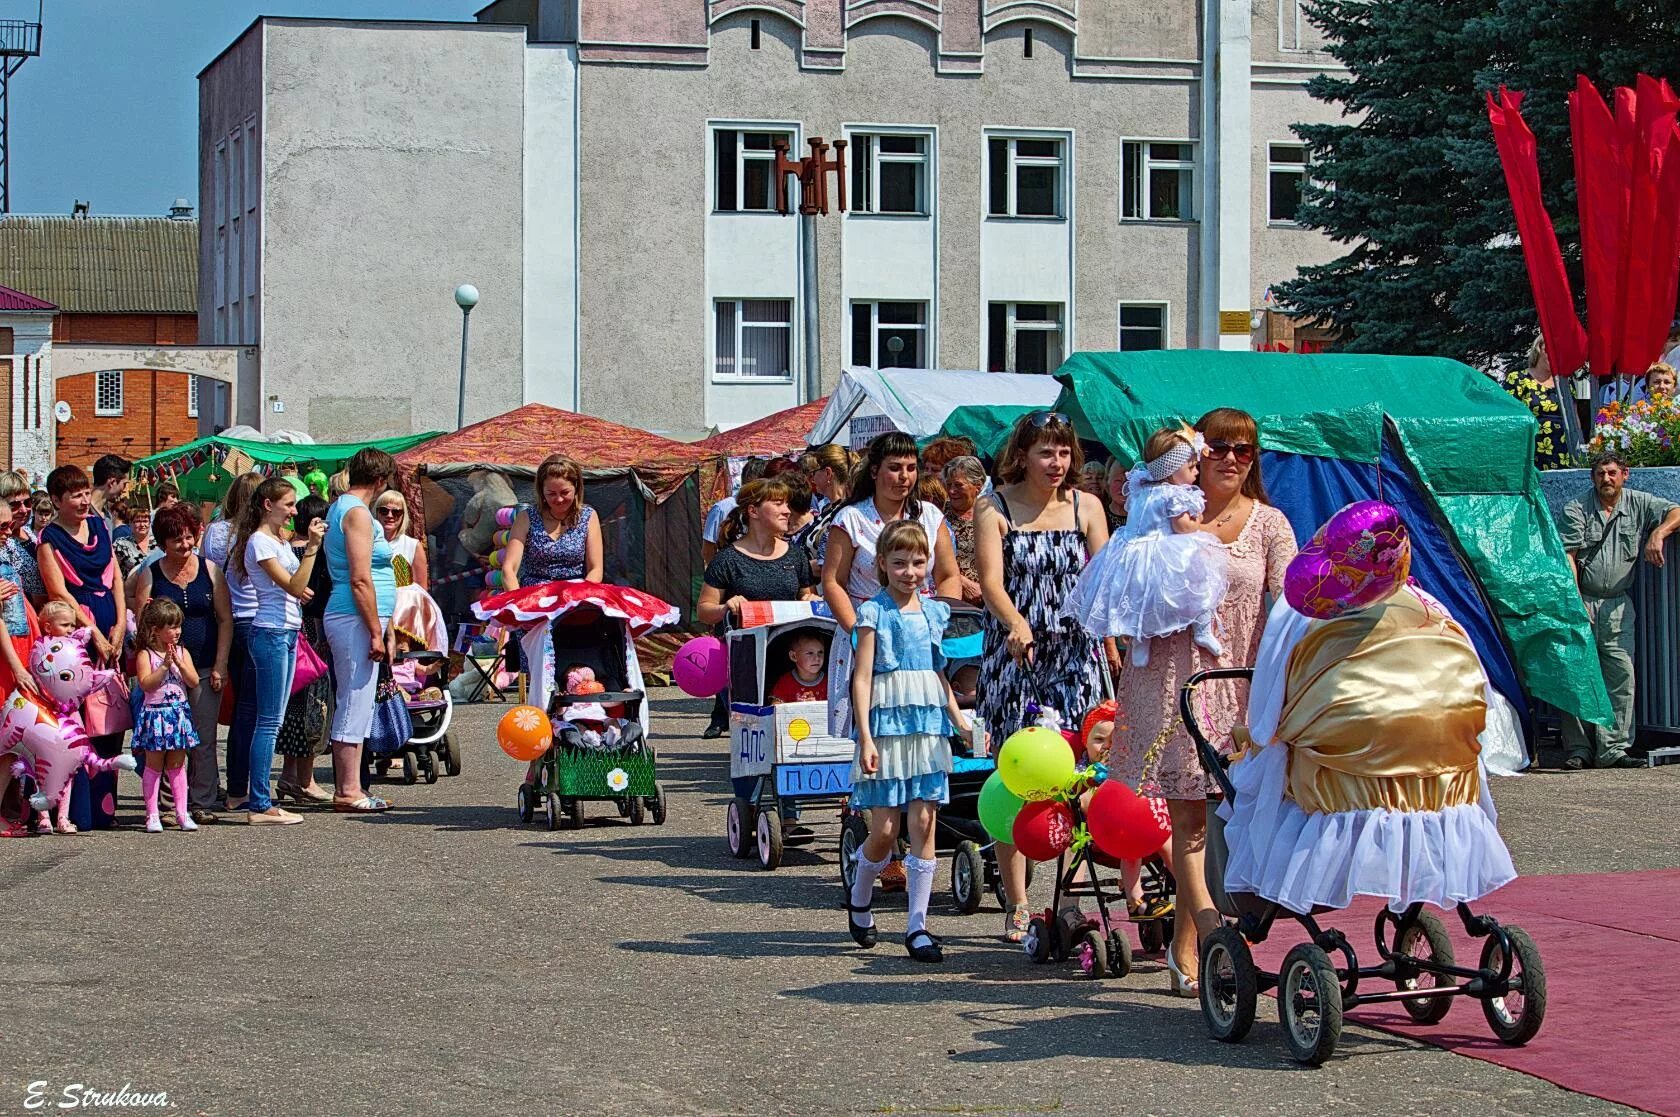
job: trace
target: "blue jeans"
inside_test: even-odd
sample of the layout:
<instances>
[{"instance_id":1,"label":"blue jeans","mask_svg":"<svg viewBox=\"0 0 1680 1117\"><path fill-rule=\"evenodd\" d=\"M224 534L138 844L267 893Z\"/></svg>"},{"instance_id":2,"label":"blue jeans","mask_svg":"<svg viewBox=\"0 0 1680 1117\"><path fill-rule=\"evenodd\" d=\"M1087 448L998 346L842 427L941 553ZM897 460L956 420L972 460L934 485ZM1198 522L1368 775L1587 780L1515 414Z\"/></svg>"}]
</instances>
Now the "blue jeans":
<instances>
[{"instance_id":1,"label":"blue jeans","mask_svg":"<svg viewBox=\"0 0 1680 1117\"><path fill-rule=\"evenodd\" d=\"M295 668L296 629L268 628L252 625L248 631L247 644L255 675L256 721L250 750L249 795L245 809L263 813L272 807L270 780L278 733L283 721Z\"/></svg>"},{"instance_id":2,"label":"blue jeans","mask_svg":"<svg viewBox=\"0 0 1680 1117\"><path fill-rule=\"evenodd\" d=\"M229 799L243 798L248 795L252 738L255 730L257 703L257 689L253 665L248 645L252 624L249 618L234 621L234 635L230 650L230 672L235 692L234 712L227 739L226 788Z\"/></svg>"}]
</instances>

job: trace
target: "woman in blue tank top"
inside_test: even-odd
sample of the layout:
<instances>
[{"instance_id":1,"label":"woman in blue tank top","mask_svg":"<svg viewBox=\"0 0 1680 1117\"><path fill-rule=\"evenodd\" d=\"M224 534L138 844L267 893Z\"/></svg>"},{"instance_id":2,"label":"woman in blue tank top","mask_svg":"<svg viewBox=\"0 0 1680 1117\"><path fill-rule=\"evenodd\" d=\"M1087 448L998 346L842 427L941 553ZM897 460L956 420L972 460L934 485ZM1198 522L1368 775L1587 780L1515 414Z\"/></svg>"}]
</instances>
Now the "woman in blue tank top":
<instances>
[{"instance_id":1,"label":"woman in blue tank top","mask_svg":"<svg viewBox=\"0 0 1680 1117\"><path fill-rule=\"evenodd\" d=\"M333 585L322 621L332 654L336 685L336 708L331 729L335 778L334 810L341 812L363 813L387 810L389 802L367 794L360 781L362 747L372 725L380 662L388 661L393 653L389 621L395 606L396 589L391 547L374 523L369 504L392 483L397 471L394 459L386 452L370 447L358 451L347 464L348 489L327 512L326 555Z\"/></svg>"}]
</instances>

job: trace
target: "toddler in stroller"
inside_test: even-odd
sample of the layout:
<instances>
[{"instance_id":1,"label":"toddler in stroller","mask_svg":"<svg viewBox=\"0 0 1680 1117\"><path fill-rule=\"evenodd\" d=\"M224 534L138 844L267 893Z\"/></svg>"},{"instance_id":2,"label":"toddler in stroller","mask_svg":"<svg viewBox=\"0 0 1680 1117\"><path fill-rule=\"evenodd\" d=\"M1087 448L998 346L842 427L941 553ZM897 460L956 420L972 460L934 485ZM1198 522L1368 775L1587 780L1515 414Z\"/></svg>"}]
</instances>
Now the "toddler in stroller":
<instances>
[{"instance_id":1,"label":"toddler in stroller","mask_svg":"<svg viewBox=\"0 0 1680 1117\"><path fill-rule=\"evenodd\" d=\"M1296 1061L1319 1066L1335 1051L1346 1007L1397 1001L1419 1024L1440 1021L1458 995L1477 998L1498 1040L1523 1045L1538 1032L1545 1011L1545 978L1538 953L1528 936L1468 907L1517 875L1498 831L1482 758L1483 738L1509 729L1488 725L1489 685L1473 644L1442 604L1408 579L1412 543L1396 509L1378 501L1363 501L1340 510L1303 548L1286 573L1285 596L1271 611L1253 669L1220 669L1194 675L1181 692L1180 709L1203 763L1224 790L1225 802L1208 819L1206 875L1215 906L1227 921L1201 943L1199 997L1208 1028L1216 1039L1236 1043L1253 1025L1257 992L1275 985L1286 1045ZM1250 740L1226 771L1193 714L1193 693L1208 678L1250 677ZM1361 966L1346 935L1318 924L1318 916L1346 907L1359 894L1385 899L1374 926L1379 965ZM1290 949L1277 973L1258 970L1248 946L1266 939L1279 915L1295 920L1311 939ZM1424 905L1455 909L1467 935L1484 940L1477 968L1458 967L1445 927ZM1366 979L1393 985L1393 991L1363 992Z\"/></svg>"}]
</instances>

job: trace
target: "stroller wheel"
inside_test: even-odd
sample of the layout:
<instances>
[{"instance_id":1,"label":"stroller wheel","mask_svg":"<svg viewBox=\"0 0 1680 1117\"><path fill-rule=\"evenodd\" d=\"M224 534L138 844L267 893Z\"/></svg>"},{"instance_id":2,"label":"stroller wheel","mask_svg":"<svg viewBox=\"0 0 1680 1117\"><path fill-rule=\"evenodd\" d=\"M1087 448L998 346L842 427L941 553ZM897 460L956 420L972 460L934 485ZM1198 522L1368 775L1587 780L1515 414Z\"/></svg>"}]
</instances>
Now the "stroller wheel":
<instances>
[{"instance_id":1,"label":"stroller wheel","mask_svg":"<svg viewBox=\"0 0 1680 1117\"><path fill-rule=\"evenodd\" d=\"M1454 966L1455 959L1453 947L1442 922L1430 912L1420 911L1416 918L1403 924L1395 945L1396 954L1446 967ZM1411 1019L1420 1024L1433 1024L1443 1019L1451 1008L1453 998L1444 996L1404 1000L1400 1003ZM1410 969L1395 981L1397 990L1430 989L1445 983L1439 975Z\"/></svg>"},{"instance_id":2,"label":"stroller wheel","mask_svg":"<svg viewBox=\"0 0 1680 1117\"><path fill-rule=\"evenodd\" d=\"M1130 941L1122 929L1116 928L1109 931L1107 936L1108 958L1108 975L1117 978L1124 978L1132 971L1133 959Z\"/></svg>"},{"instance_id":3,"label":"stroller wheel","mask_svg":"<svg viewBox=\"0 0 1680 1117\"><path fill-rule=\"evenodd\" d=\"M428 749L420 756L420 765L426 784L435 784L439 777L439 763L437 755Z\"/></svg>"},{"instance_id":4,"label":"stroller wheel","mask_svg":"<svg viewBox=\"0 0 1680 1117\"><path fill-rule=\"evenodd\" d=\"M556 798L551 795L545 798L547 827L551 832L560 826L560 817Z\"/></svg>"},{"instance_id":5,"label":"stroller wheel","mask_svg":"<svg viewBox=\"0 0 1680 1117\"><path fill-rule=\"evenodd\" d=\"M1049 961L1053 952L1052 938L1055 933L1053 925L1041 916L1035 916L1030 921L1022 943L1023 949L1033 964L1043 964Z\"/></svg>"},{"instance_id":6,"label":"stroller wheel","mask_svg":"<svg viewBox=\"0 0 1680 1117\"><path fill-rule=\"evenodd\" d=\"M440 744L440 751L443 757L444 774L450 777L460 776L461 768L459 742L450 735L446 734Z\"/></svg>"},{"instance_id":7,"label":"stroller wheel","mask_svg":"<svg viewBox=\"0 0 1680 1117\"><path fill-rule=\"evenodd\" d=\"M1509 975L1502 995L1483 999L1483 1011L1496 1037L1503 1043L1513 1046L1524 1045L1537 1034L1543 1022L1546 1005L1546 983L1540 955L1530 937L1516 926L1505 926L1503 930L1510 943ZM1506 966L1505 950L1497 933L1487 939L1481 954L1481 968L1498 975Z\"/></svg>"},{"instance_id":8,"label":"stroller wheel","mask_svg":"<svg viewBox=\"0 0 1680 1117\"><path fill-rule=\"evenodd\" d=\"M417 761L413 751L404 751L401 756L402 774L402 784L411 785L417 781Z\"/></svg>"},{"instance_id":9,"label":"stroller wheel","mask_svg":"<svg viewBox=\"0 0 1680 1117\"><path fill-rule=\"evenodd\" d=\"M1284 960L1279 981L1278 1002L1285 1043L1292 1058L1305 1065L1320 1066L1334 1054L1342 1029L1343 1008L1340 978L1328 954L1315 944L1299 944L1290 950Z\"/></svg>"},{"instance_id":10,"label":"stroller wheel","mask_svg":"<svg viewBox=\"0 0 1680 1117\"><path fill-rule=\"evenodd\" d=\"M656 781L655 786L655 794L646 800L647 806L653 822L657 826L664 825L667 815L667 804L664 790L662 785Z\"/></svg>"},{"instance_id":11,"label":"stroller wheel","mask_svg":"<svg viewBox=\"0 0 1680 1117\"><path fill-rule=\"evenodd\" d=\"M642 798L631 798L625 802L625 811L631 825L641 825L645 822L646 816L645 807Z\"/></svg>"},{"instance_id":12,"label":"stroller wheel","mask_svg":"<svg viewBox=\"0 0 1680 1117\"><path fill-rule=\"evenodd\" d=\"M854 882L858 852L868 836L868 826L861 814L847 814L842 822L839 842L840 864L840 872L843 884L849 894Z\"/></svg>"},{"instance_id":13,"label":"stroller wheel","mask_svg":"<svg viewBox=\"0 0 1680 1117\"><path fill-rule=\"evenodd\" d=\"M1006 912L1012 911L1013 907L1008 898L1001 869L993 860L991 875L991 886L1000 910ZM1034 874L1034 862L1027 860L1025 864L1025 883L1030 887Z\"/></svg>"},{"instance_id":14,"label":"stroller wheel","mask_svg":"<svg viewBox=\"0 0 1680 1117\"><path fill-rule=\"evenodd\" d=\"M1096 929L1089 929L1081 933L1074 954L1086 976L1093 979L1101 979L1110 975L1108 944L1106 936Z\"/></svg>"},{"instance_id":15,"label":"stroller wheel","mask_svg":"<svg viewBox=\"0 0 1680 1117\"><path fill-rule=\"evenodd\" d=\"M533 793L531 785L523 782L518 788L517 797L517 804L518 818L521 823L529 823L534 816Z\"/></svg>"},{"instance_id":16,"label":"stroller wheel","mask_svg":"<svg viewBox=\"0 0 1680 1117\"><path fill-rule=\"evenodd\" d=\"M630 801L627 797L616 800L616 806L618 811L619 817L624 818L630 817Z\"/></svg>"},{"instance_id":17,"label":"stroller wheel","mask_svg":"<svg viewBox=\"0 0 1680 1117\"><path fill-rule=\"evenodd\" d=\"M1205 1022L1212 1037L1223 1042L1236 1043L1245 1038L1254 1023L1258 991L1258 974L1247 942L1234 927L1227 925L1214 930L1203 945L1200 963L1200 999Z\"/></svg>"},{"instance_id":18,"label":"stroller wheel","mask_svg":"<svg viewBox=\"0 0 1680 1117\"><path fill-rule=\"evenodd\" d=\"M583 821L583 810L582 801L574 798L567 798L560 804L565 817L567 828L578 829L582 827Z\"/></svg>"},{"instance_id":19,"label":"stroller wheel","mask_svg":"<svg viewBox=\"0 0 1680 1117\"><path fill-rule=\"evenodd\" d=\"M1164 920L1153 920L1137 924L1140 945L1144 953L1154 954L1162 951L1167 941L1166 924Z\"/></svg>"},{"instance_id":20,"label":"stroller wheel","mask_svg":"<svg viewBox=\"0 0 1680 1117\"><path fill-rule=\"evenodd\" d=\"M730 803L726 809L726 837L729 850L732 856L739 858L747 858L752 851L753 809L751 803L745 797L737 796Z\"/></svg>"},{"instance_id":21,"label":"stroller wheel","mask_svg":"<svg viewBox=\"0 0 1680 1117\"><path fill-rule=\"evenodd\" d=\"M784 846L781 816L774 810L759 811L756 826L758 853L761 866L766 870L774 870L781 864Z\"/></svg>"},{"instance_id":22,"label":"stroller wheel","mask_svg":"<svg viewBox=\"0 0 1680 1117\"><path fill-rule=\"evenodd\" d=\"M978 910L982 898L985 875L985 864L977 844L969 840L963 840L957 844L951 858L951 890L956 907L963 914L972 914Z\"/></svg>"}]
</instances>

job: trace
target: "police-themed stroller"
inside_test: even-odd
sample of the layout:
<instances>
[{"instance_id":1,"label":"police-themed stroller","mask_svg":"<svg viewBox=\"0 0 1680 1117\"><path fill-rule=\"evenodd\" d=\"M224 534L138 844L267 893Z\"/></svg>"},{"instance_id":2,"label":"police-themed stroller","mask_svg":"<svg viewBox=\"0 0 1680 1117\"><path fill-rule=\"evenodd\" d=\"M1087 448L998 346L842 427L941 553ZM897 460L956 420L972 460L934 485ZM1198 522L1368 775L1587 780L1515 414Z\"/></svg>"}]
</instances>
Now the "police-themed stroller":
<instances>
[{"instance_id":1,"label":"police-themed stroller","mask_svg":"<svg viewBox=\"0 0 1680 1117\"><path fill-rule=\"evenodd\" d=\"M1351 942L1339 929L1320 927L1317 917L1333 909L1321 908L1301 915L1252 893L1228 893L1224 885L1228 852L1223 818L1208 810L1205 869L1207 884L1224 923L1201 945L1199 1002L1212 1037L1225 1042L1241 1042L1254 1022L1258 993L1275 987L1286 1047L1296 1061L1317 1067L1335 1053L1346 1009L1369 1004L1398 1002L1417 1023L1435 1023L1444 1018L1456 996L1477 998L1496 1038L1508 1045L1523 1045L1539 1031L1545 1013L1546 983L1539 953L1528 934L1458 902L1455 909L1467 935L1484 940L1477 968L1458 966L1443 921L1416 902L1398 916L1385 906L1375 919L1374 936L1380 964L1361 967ZM1221 668L1193 674L1180 693L1180 712L1204 766L1232 803L1237 796L1223 759L1212 746L1194 714L1195 692L1205 682L1223 679L1252 680L1253 668ZM1311 939L1287 952L1279 972L1260 971L1253 959L1249 944L1264 942L1280 915L1298 922ZM1361 983L1368 980L1393 985L1393 991L1361 992Z\"/></svg>"},{"instance_id":2,"label":"police-themed stroller","mask_svg":"<svg viewBox=\"0 0 1680 1117\"><path fill-rule=\"evenodd\" d=\"M834 640L846 638L823 606L805 602L750 603L742 618L747 624L728 633L730 734L730 775L735 794L726 811L726 838L731 854L742 859L756 854L761 867L772 871L780 865L786 846L814 841L805 809L831 806L840 809L851 790L852 741L829 736L827 701L770 702L772 689L793 670L788 654L795 642L810 636L822 641L826 662Z\"/></svg>"},{"instance_id":3,"label":"police-themed stroller","mask_svg":"<svg viewBox=\"0 0 1680 1117\"><path fill-rule=\"evenodd\" d=\"M963 915L976 912L989 891L1006 910L1007 902L995 854L995 843L979 820L979 793L997 765L991 755L974 756L972 742L957 737L953 741L953 768L948 780L950 802L939 810L935 824L935 849L951 854L951 892L954 904ZM946 661L943 673L954 682L966 667L978 669L983 643L979 608L960 601L941 598L952 610L941 645ZM868 823L862 812L846 807L843 814L840 844L840 867L843 886L851 888L858 850L868 836ZM975 703L957 687L959 707L970 711ZM894 857L902 857L904 845L901 839ZM1030 862L1027 869L1029 883L1033 870Z\"/></svg>"},{"instance_id":4,"label":"police-themed stroller","mask_svg":"<svg viewBox=\"0 0 1680 1117\"><path fill-rule=\"evenodd\" d=\"M535 783L522 783L517 792L518 819L528 823L540 809L550 829L581 826L586 801L612 802L619 816L637 825L648 819L662 825L667 815L667 798L657 778L657 756L648 735L649 721L644 682L633 638L676 621L678 609L637 589L598 583L557 581L506 591L473 605L478 618L525 631L523 644L538 694L552 685L553 693L546 710L554 729L551 747L539 762ZM585 694L565 694L565 681L573 665L590 668L603 690ZM590 705L588 720L573 708Z\"/></svg>"}]
</instances>

